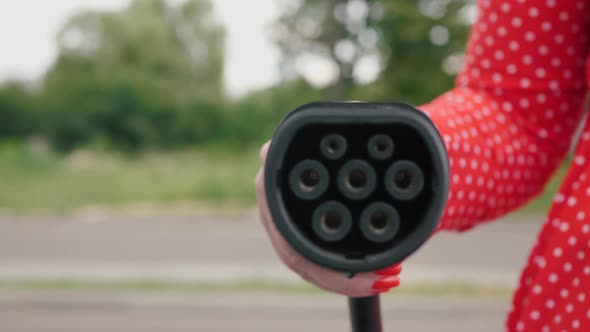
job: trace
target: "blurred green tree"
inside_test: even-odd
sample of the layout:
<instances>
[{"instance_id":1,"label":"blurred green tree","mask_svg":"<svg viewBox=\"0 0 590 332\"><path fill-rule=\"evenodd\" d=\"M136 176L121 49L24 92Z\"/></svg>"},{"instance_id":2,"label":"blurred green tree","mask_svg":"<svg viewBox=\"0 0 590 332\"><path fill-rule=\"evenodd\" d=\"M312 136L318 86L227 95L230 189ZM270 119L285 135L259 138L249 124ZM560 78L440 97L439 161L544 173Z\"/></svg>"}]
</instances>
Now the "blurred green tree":
<instances>
[{"instance_id":1,"label":"blurred green tree","mask_svg":"<svg viewBox=\"0 0 590 332\"><path fill-rule=\"evenodd\" d=\"M282 53L282 72L285 79L301 76L313 83L314 77L329 76L317 85L327 88L327 97L338 100L359 98L377 100L400 100L414 103L426 101L451 86L453 77L461 65L461 57L468 31L470 11L473 7L473 0L309 0L291 1L285 0L280 2L280 15L275 24L272 36ZM317 67L309 66L314 62L318 63Z\"/></svg>"},{"instance_id":2,"label":"blurred green tree","mask_svg":"<svg viewBox=\"0 0 590 332\"><path fill-rule=\"evenodd\" d=\"M315 89L303 80L295 80L291 81L287 81L272 87L253 92L231 105L231 109L226 118L224 140L232 144L240 146L254 143L259 144L270 138L284 117L291 111L297 107L306 103L324 99L324 92L320 90Z\"/></svg>"},{"instance_id":3,"label":"blurred green tree","mask_svg":"<svg viewBox=\"0 0 590 332\"><path fill-rule=\"evenodd\" d=\"M35 103L36 98L29 88L22 83L18 82L5 82L0 88L0 139L12 139L10 140L26 139L35 134L39 128L41 120L36 112Z\"/></svg>"},{"instance_id":4,"label":"blurred green tree","mask_svg":"<svg viewBox=\"0 0 590 332\"><path fill-rule=\"evenodd\" d=\"M285 78L289 79L301 75L305 79L313 83L318 70L322 71L324 77L315 84L320 87L330 86L330 97L334 99L344 99L350 94L354 84L354 72L355 66L361 57L376 51L376 41L361 44L360 35L366 35L369 31L376 32L370 28L373 19L366 1L330 0L313 0L291 1L280 1L280 15L276 21L271 36L279 47L282 54L281 72ZM309 62L317 62L317 68L305 67Z\"/></svg>"},{"instance_id":5,"label":"blurred green tree","mask_svg":"<svg viewBox=\"0 0 590 332\"><path fill-rule=\"evenodd\" d=\"M467 0L405 0L399 1L381 1L384 13L382 19L376 24L382 36L381 42L385 60L383 71L377 84L383 87L384 97L416 104L426 102L452 87L455 74L462 68L463 54L466 43L470 25L472 20L473 1Z\"/></svg>"},{"instance_id":6,"label":"blurred green tree","mask_svg":"<svg viewBox=\"0 0 590 332\"><path fill-rule=\"evenodd\" d=\"M43 99L52 119L50 137L57 146L63 149L71 149L84 144L96 144L119 148L136 150L146 146L177 146L202 143L205 139L213 139L220 120L219 104L223 102L223 57L224 29L214 20L210 0L189 0L178 3L161 0L133 0L125 10L114 12L82 12L72 17L64 26L58 36L59 53L57 59L44 78L43 87Z\"/></svg>"},{"instance_id":7,"label":"blurred green tree","mask_svg":"<svg viewBox=\"0 0 590 332\"><path fill-rule=\"evenodd\" d=\"M193 98L216 101L222 98L223 56L224 30L214 18L212 14L212 6L209 0L187 0L176 6L165 0L135 0L130 3L129 7L119 12L99 12L91 11L79 13L70 19L61 30L58 37L59 54L55 63L46 76L46 84L48 88L68 88L69 83L74 85L78 76L110 77L114 74L135 76L156 85L158 89L177 102L185 102Z\"/></svg>"},{"instance_id":8,"label":"blurred green tree","mask_svg":"<svg viewBox=\"0 0 590 332\"><path fill-rule=\"evenodd\" d=\"M427 101L452 86L453 76L462 66L462 55L470 21L474 14L473 0L279 0L280 14L272 28L272 37L283 53L281 68L284 79L281 83L232 102L225 102L222 87L224 29L215 21L210 0L132 0L126 9L110 12L87 11L77 14L67 21L58 37L59 52L56 61L46 74L39 89L32 90L16 83L0 87L0 138L27 138L37 133L46 134L57 148L69 150L85 144L133 151L154 146L170 148L209 143L240 147L267 139L287 112L304 103L316 100L362 100L375 101L398 100L415 104Z\"/></svg>"}]
</instances>

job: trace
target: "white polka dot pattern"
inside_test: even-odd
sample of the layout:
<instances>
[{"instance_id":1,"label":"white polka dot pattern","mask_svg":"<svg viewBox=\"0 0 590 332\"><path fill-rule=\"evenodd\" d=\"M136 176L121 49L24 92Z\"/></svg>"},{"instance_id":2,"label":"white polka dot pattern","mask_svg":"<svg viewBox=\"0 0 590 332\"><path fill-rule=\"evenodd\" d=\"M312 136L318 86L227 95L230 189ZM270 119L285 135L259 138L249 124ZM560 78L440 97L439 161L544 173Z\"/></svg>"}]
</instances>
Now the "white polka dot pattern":
<instances>
[{"instance_id":1,"label":"white polka dot pattern","mask_svg":"<svg viewBox=\"0 0 590 332\"><path fill-rule=\"evenodd\" d=\"M442 134L449 154L451 169L451 188L449 200L439 230L462 231L511 211L524 204L540 192L567 152L574 131L580 120L586 78L590 77L590 68L587 64L590 15L590 3L585 0L478 0L479 17L473 28L467 50L465 68L458 77L456 88L420 108L432 118ZM508 331L590 331L590 166L586 163L590 156L590 128L582 134L571 169L555 200L547 221L524 269L506 326Z\"/></svg>"}]
</instances>

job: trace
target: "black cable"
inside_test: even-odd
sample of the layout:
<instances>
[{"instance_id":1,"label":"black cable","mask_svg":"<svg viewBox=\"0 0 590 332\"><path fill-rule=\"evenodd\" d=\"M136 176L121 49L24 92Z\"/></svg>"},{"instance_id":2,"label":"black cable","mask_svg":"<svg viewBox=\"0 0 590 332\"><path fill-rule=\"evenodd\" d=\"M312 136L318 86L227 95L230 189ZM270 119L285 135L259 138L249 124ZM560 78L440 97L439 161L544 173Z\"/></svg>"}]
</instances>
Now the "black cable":
<instances>
[{"instance_id":1,"label":"black cable","mask_svg":"<svg viewBox=\"0 0 590 332\"><path fill-rule=\"evenodd\" d=\"M349 298L349 306L352 328L352 332L382 332L380 301L379 295L361 298Z\"/></svg>"}]
</instances>

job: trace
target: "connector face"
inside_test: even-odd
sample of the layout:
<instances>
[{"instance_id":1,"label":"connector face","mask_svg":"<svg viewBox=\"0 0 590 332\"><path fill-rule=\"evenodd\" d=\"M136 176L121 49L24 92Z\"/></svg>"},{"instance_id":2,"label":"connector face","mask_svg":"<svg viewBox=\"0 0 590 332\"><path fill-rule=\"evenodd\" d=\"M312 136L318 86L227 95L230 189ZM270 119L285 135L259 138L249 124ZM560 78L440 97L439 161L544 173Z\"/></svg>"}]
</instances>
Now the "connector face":
<instances>
[{"instance_id":1,"label":"connector face","mask_svg":"<svg viewBox=\"0 0 590 332\"><path fill-rule=\"evenodd\" d=\"M448 163L444 145L434 126L423 113L406 104L315 103L301 107L290 114L277 130L269 151L265 172L267 199L277 228L292 246L305 257L326 267L351 273L377 270L401 261L415 251L430 235L437 225L447 198L448 184Z\"/></svg>"}]
</instances>

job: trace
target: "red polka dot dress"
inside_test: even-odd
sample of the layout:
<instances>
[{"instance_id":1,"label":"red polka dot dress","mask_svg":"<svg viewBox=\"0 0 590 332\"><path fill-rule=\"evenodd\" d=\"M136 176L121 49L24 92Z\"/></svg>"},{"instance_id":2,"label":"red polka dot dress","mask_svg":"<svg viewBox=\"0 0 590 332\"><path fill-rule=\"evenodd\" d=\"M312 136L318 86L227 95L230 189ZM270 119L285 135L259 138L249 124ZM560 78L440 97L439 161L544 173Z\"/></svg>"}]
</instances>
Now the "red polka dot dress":
<instances>
[{"instance_id":1,"label":"red polka dot dress","mask_svg":"<svg viewBox=\"0 0 590 332\"><path fill-rule=\"evenodd\" d=\"M456 88L420 108L429 114L440 130L449 152L451 167L451 187L450 198L440 228L446 230L463 231L520 207L540 192L568 151L574 132L583 120L583 103L590 76L589 46L590 26L590 0L479 0L479 17L472 30L467 51L465 68L458 77ZM575 157L566 179L562 185L522 274L506 325L506 331L548 332L553 331L590 331L590 124L586 120L583 132L577 143Z\"/></svg>"}]
</instances>

